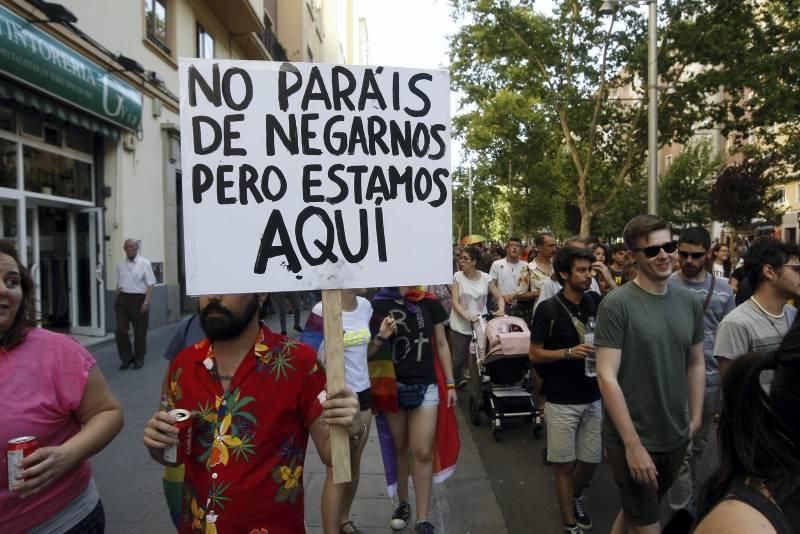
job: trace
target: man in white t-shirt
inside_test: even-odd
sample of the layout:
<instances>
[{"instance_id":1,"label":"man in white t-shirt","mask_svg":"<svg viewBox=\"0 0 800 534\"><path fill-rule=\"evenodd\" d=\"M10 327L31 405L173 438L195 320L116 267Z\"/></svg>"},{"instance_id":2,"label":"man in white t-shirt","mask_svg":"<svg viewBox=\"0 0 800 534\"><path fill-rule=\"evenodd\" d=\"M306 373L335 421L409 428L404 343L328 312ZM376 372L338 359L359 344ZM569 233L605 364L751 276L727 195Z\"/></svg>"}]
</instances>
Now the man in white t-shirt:
<instances>
[{"instance_id":1,"label":"man in white t-shirt","mask_svg":"<svg viewBox=\"0 0 800 534\"><path fill-rule=\"evenodd\" d=\"M128 238L124 243L125 258L118 263L116 268L117 290L115 301L115 311L116 323L115 336L118 352L121 361L120 370L128 369L132 364L134 369L140 369L143 365L145 356L150 304L153 290L156 280L150 262L139 254L139 240ZM134 341L132 348L129 334L130 325L133 329Z\"/></svg>"},{"instance_id":2,"label":"man in white t-shirt","mask_svg":"<svg viewBox=\"0 0 800 534\"><path fill-rule=\"evenodd\" d=\"M507 242L506 251L506 257L495 261L492 265L489 274L497 286L504 299L506 313L524 318L529 318L533 300L535 296L533 292L520 291L520 279L525 279L528 275L528 264L520 259L522 248L521 238L515 237L510 237Z\"/></svg>"}]
</instances>

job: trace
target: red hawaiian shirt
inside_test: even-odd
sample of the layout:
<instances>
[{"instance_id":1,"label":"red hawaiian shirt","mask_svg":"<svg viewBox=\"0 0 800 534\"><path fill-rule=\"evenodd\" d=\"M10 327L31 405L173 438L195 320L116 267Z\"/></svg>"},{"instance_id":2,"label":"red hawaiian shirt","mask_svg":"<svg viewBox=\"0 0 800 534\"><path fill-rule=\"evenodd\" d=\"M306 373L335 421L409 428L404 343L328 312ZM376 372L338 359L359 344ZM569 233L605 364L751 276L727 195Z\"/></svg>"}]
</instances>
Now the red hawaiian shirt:
<instances>
[{"instance_id":1,"label":"red hawaiian shirt","mask_svg":"<svg viewBox=\"0 0 800 534\"><path fill-rule=\"evenodd\" d=\"M296 340L274 334L263 324L252 350L239 365L227 391L223 390L217 374L212 345L207 339L183 350L170 365L162 397L165 408L185 408L193 413L191 461L185 462L182 511L179 532L183 534L247 534L251 532L275 534L305 533L303 497L303 467L310 426L323 412L318 396L325 386L325 375L317 365L314 351Z\"/></svg>"}]
</instances>

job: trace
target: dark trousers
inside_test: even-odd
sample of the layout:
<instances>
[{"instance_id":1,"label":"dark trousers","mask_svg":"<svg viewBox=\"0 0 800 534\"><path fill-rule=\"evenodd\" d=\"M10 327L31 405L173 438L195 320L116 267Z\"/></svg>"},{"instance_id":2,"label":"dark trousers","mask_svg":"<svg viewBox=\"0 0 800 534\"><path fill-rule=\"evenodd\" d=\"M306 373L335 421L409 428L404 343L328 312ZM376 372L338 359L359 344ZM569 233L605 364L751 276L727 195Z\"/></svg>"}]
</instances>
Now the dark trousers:
<instances>
[{"instance_id":1,"label":"dark trousers","mask_svg":"<svg viewBox=\"0 0 800 534\"><path fill-rule=\"evenodd\" d=\"M119 357L123 363L131 361L143 362L146 350L146 340L148 325L149 313L141 313L141 307L145 299L145 294L133 294L119 293L116 298L115 303L116 326L115 335ZM134 338L133 352L132 350L130 338L128 333L130 324L133 326Z\"/></svg>"}]
</instances>

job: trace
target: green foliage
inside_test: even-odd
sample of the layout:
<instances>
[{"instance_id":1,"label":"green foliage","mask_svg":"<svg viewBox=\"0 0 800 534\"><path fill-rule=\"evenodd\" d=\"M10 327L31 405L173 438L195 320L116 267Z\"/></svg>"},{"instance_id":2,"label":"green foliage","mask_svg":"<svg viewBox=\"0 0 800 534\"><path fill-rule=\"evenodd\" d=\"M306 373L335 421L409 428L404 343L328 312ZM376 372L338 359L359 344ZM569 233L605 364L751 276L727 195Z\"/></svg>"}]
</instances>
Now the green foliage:
<instances>
[{"instance_id":1,"label":"green foliage","mask_svg":"<svg viewBox=\"0 0 800 534\"><path fill-rule=\"evenodd\" d=\"M647 179L644 168L640 168L637 172L632 172L619 192L602 211L597 214L592 223L592 235L611 240L622 237L622 231L629 220L636 216L646 212L647 202Z\"/></svg>"},{"instance_id":2,"label":"green foliage","mask_svg":"<svg viewBox=\"0 0 800 534\"><path fill-rule=\"evenodd\" d=\"M622 4L612 18L598 17L601 0L556 0L552 14L536 13L534 0L453 0L454 16L463 23L451 40L451 74L453 87L464 95L462 113L454 120L454 133L463 139L470 163L478 166L483 183L480 194L491 196L480 202L499 213L503 209L493 200L502 197L511 215L481 214L488 227L509 217L516 233L564 224L564 205L580 208L582 233L617 232L615 218L639 208L643 190L639 175L646 158L646 19L635 5ZM722 133L739 132L743 139L754 133L761 148L775 156L774 179L782 179L800 166L800 0L659 0L659 86L670 88L659 92L660 143L687 143L699 128L720 129ZM706 220L709 212L690 196L690 190L703 198L703 184L684 169L681 176L666 176L662 194L669 201L662 212L676 223Z\"/></svg>"},{"instance_id":3,"label":"green foliage","mask_svg":"<svg viewBox=\"0 0 800 534\"><path fill-rule=\"evenodd\" d=\"M661 179L659 186L659 214L674 227L680 228L697 225L706 227L712 220L711 210L709 202L712 186L721 166L721 159L717 154L709 141L688 144L676 157L665 175Z\"/></svg>"},{"instance_id":4,"label":"green foliage","mask_svg":"<svg viewBox=\"0 0 800 534\"><path fill-rule=\"evenodd\" d=\"M778 199L778 194L772 187L775 182L774 175L770 172L774 169L775 157L771 157L749 158L739 164L729 166L722 171L713 186L711 201L711 212L716 219L729 224L739 230L747 230L758 224L764 224L760 220L772 225L778 220L779 212L775 207L775 203Z\"/></svg>"}]
</instances>

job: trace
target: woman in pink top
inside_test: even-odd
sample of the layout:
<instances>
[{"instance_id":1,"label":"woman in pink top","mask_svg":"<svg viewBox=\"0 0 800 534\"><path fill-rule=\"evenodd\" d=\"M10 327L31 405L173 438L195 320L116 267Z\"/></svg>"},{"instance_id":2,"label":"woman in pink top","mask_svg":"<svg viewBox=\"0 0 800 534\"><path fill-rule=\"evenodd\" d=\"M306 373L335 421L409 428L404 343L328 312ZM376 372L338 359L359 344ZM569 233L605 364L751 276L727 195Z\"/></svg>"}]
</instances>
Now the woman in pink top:
<instances>
[{"instance_id":1,"label":"woman in pink top","mask_svg":"<svg viewBox=\"0 0 800 534\"><path fill-rule=\"evenodd\" d=\"M54 532L91 534L104 532L104 513L91 474L88 458L104 448L119 432L123 424L122 410L92 356L79 344L66 336L35 327L34 290L32 279L24 267L20 266L14 243L0 239L0 442L4 447L10 439L35 435L39 449L21 462L14 490L9 489L5 453L1 462L4 468L0 484L0 532L9 534Z\"/></svg>"}]
</instances>

